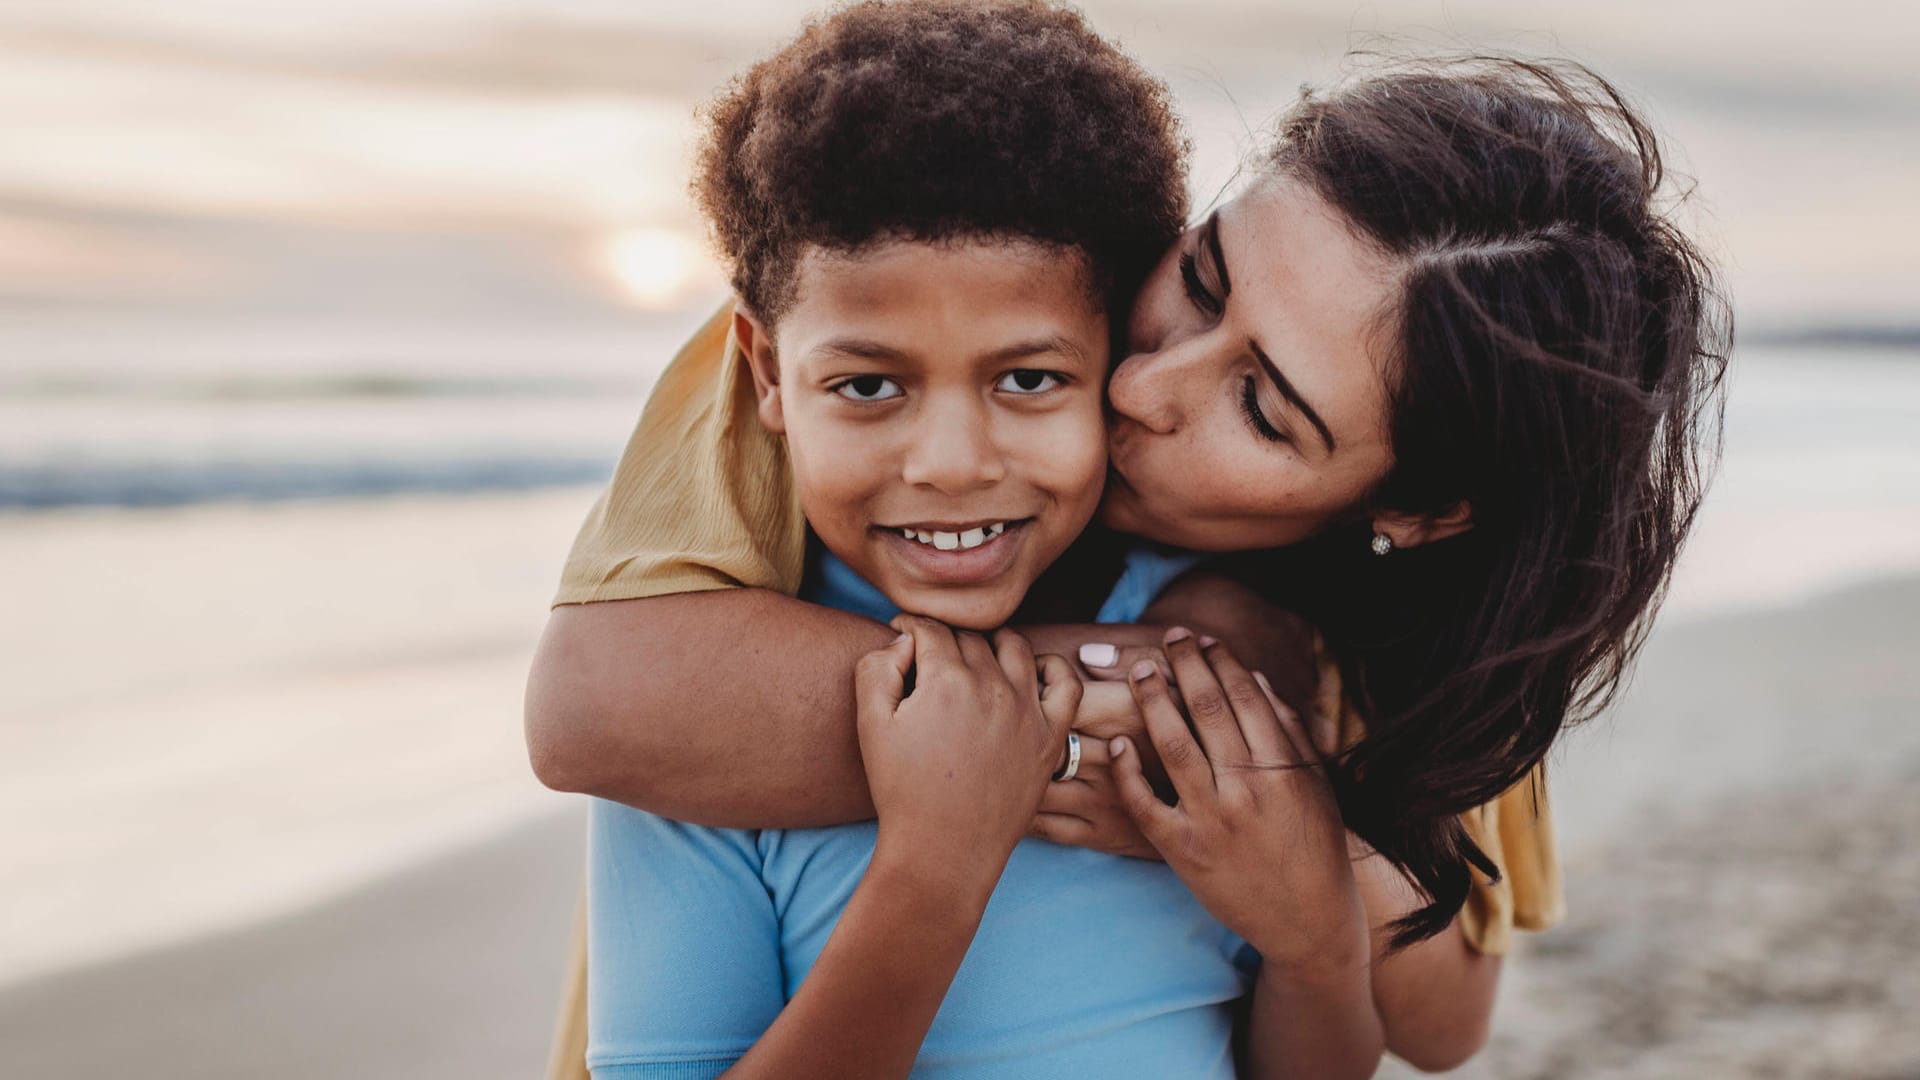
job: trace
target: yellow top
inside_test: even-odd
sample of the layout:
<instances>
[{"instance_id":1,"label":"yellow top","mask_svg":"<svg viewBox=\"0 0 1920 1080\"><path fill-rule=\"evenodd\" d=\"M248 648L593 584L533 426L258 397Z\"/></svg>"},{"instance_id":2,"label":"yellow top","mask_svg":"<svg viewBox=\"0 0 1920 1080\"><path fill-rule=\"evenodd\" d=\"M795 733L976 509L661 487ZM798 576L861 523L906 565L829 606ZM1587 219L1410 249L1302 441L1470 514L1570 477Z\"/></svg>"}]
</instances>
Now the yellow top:
<instances>
[{"instance_id":1,"label":"yellow top","mask_svg":"<svg viewBox=\"0 0 1920 1080\"><path fill-rule=\"evenodd\" d=\"M659 379L606 492L595 503L567 561L556 604L608 601L731 587L762 587L795 594L804 569L805 523L793 487L783 442L758 424L752 382L733 336L730 303L703 324ZM1542 930L1562 917L1561 887L1543 775L1537 770L1525 782L1463 817L1468 832L1504 874L1496 883L1478 879L1460 918L1466 940L1484 954L1506 953L1513 929ZM576 931L568 991L548 1080L585 1080L584 936ZM1339 718L1343 739L1358 738L1360 721L1343 694L1337 666L1321 656L1321 707Z\"/></svg>"}]
</instances>

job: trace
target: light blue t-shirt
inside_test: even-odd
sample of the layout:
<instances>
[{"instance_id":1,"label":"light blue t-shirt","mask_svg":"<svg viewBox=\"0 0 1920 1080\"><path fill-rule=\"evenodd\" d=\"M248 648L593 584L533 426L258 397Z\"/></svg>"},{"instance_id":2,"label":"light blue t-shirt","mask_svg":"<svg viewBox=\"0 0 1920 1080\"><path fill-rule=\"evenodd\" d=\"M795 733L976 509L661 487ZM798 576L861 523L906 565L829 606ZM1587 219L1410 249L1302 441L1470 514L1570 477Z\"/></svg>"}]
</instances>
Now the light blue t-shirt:
<instances>
[{"instance_id":1,"label":"light blue t-shirt","mask_svg":"<svg viewBox=\"0 0 1920 1080\"><path fill-rule=\"evenodd\" d=\"M1245 942L1209 915L1167 866L1029 839L1017 845L917 1059L913 1076L951 1080L1233 1078L1231 1003L1248 993L1259 958ZM865 871L875 841L876 823L796 830L728 830L686 825L602 800L592 801L589 844L589 1066L597 1080L688 1080L718 1076L758 1040L807 976ZM885 621L898 611L883 595L829 554L815 563L804 598ZM1101 614L1103 621L1132 621L1165 584L1192 564L1159 556L1130 558L1121 585Z\"/></svg>"}]
</instances>

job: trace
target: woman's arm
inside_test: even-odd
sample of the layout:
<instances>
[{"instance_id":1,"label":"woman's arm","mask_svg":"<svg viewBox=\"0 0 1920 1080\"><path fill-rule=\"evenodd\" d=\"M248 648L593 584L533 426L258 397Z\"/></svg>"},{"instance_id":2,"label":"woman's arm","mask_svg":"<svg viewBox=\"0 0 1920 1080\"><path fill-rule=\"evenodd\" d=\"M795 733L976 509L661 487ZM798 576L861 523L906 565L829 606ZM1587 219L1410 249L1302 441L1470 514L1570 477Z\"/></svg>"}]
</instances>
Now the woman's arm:
<instances>
[{"instance_id":1,"label":"woman's arm","mask_svg":"<svg viewBox=\"0 0 1920 1080\"><path fill-rule=\"evenodd\" d=\"M553 610L534 660L526 698L526 733L534 771L549 787L593 795L680 820L721 827L768 828L809 827L872 819L874 813L857 743L853 670L860 657L887 644L897 633L873 621L766 590L726 590L564 606Z\"/></svg>"},{"instance_id":2,"label":"woman's arm","mask_svg":"<svg viewBox=\"0 0 1920 1080\"><path fill-rule=\"evenodd\" d=\"M798 828L867 820L874 816L855 734L852 670L861 656L888 643L894 632L868 619L760 589L729 589L555 607L534 658L525 705L526 736L534 772L548 787L604 798L678 820L729 828ZM1155 604L1182 617L1250 655L1312 655L1277 643L1297 641L1297 621L1270 620L1272 609L1236 602L1216 578L1187 574ZM1031 628L1035 651L1074 657L1081 642L1108 642L1135 648L1159 643L1159 627L1087 625ZM1118 693L1120 709L1097 701L1087 733L1105 737L1141 731L1128 694ZM1295 685L1294 668L1269 672L1282 687Z\"/></svg>"}]
</instances>

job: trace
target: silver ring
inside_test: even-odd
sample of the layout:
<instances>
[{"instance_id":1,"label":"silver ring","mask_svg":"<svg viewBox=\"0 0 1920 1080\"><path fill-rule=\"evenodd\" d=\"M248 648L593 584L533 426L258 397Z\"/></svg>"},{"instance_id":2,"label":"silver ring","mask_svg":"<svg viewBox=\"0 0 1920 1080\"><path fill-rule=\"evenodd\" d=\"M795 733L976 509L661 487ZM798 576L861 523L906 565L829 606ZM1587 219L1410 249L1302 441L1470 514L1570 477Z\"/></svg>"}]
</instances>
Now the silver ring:
<instances>
[{"instance_id":1,"label":"silver ring","mask_svg":"<svg viewBox=\"0 0 1920 1080\"><path fill-rule=\"evenodd\" d=\"M1077 733L1070 731L1067 735L1066 751L1067 755L1067 760L1061 771L1052 776L1052 781L1061 782L1074 779L1081 761L1081 741Z\"/></svg>"}]
</instances>

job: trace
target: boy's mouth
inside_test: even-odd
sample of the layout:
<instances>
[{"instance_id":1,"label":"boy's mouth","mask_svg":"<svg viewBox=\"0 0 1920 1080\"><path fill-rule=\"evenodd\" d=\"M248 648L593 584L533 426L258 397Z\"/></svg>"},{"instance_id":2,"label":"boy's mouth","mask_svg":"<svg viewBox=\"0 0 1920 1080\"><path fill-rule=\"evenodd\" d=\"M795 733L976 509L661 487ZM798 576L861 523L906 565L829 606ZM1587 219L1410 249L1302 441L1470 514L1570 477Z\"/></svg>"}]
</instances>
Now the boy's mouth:
<instances>
[{"instance_id":1,"label":"boy's mouth","mask_svg":"<svg viewBox=\"0 0 1920 1080\"><path fill-rule=\"evenodd\" d=\"M922 522L874 527L891 550L920 576L936 583L953 585L979 583L1006 573L1017 556L1025 527L1035 519L1020 518L970 522Z\"/></svg>"}]
</instances>

